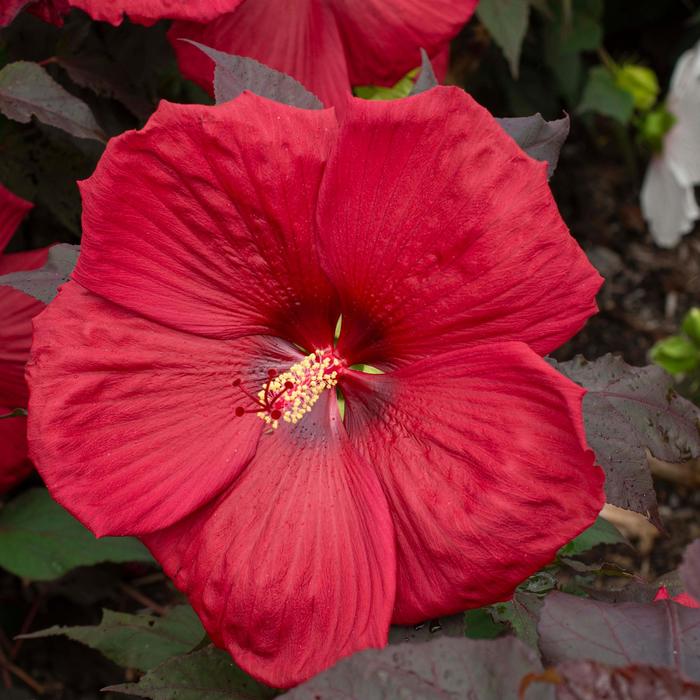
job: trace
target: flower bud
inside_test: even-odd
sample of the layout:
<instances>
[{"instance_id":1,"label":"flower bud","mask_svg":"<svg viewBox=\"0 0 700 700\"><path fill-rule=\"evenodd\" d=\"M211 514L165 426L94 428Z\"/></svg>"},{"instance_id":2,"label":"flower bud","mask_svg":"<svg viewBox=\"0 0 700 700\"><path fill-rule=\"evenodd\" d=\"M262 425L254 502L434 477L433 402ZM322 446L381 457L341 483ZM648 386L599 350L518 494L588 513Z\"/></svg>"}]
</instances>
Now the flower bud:
<instances>
[{"instance_id":1,"label":"flower bud","mask_svg":"<svg viewBox=\"0 0 700 700\"><path fill-rule=\"evenodd\" d=\"M653 110L646 113L641 119L639 129L639 134L642 140L649 145L654 153L660 153L663 149L663 144L665 136L676 122L676 117L672 114L663 105Z\"/></svg>"},{"instance_id":2,"label":"flower bud","mask_svg":"<svg viewBox=\"0 0 700 700\"><path fill-rule=\"evenodd\" d=\"M683 336L672 336L661 341L654 345L651 351L651 359L671 374L682 374L695 370L700 364L700 349L693 344L689 339Z\"/></svg>"},{"instance_id":3,"label":"flower bud","mask_svg":"<svg viewBox=\"0 0 700 700\"><path fill-rule=\"evenodd\" d=\"M682 323L682 330L699 349L700 347L700 308L696 307L690 310L686 315Z\"/></svg>"},{"instance_id":4,"label":"flower bud","mask_svg":"<svg viewBox=\"0 0 700 700\"><path fill-rule=\"evenodd\" d=\"M633 96L635 107L641 111L649 111L655 104L659 94L659 85L657 77L653 70L646 67L632 64L624 64L615 71L615 80L618 87Z\"/></svg>"}]
</instances>

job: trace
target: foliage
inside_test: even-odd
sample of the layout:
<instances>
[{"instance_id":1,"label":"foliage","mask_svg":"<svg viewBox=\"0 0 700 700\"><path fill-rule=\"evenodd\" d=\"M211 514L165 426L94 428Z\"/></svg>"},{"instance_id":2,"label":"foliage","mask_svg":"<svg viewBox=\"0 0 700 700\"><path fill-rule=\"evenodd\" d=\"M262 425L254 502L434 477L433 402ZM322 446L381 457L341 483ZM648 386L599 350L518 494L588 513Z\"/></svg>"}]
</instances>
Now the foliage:
<instances>
[{"instance_id":1,"label":"foliage","mask_svg":"<svg viewBox=\"0 0 700 700\"><path fill-rule=\"evenodd\" d=\"M88 566L102 562L153 562L145 547L135 539L107 537L98 540L67 512L53 501L45 489L31 489L23 493L0 509L0 566L20 577L39 581L55 579L80 566Z\"/></svg>"},{"instance_id":2,"label":"foliage","mask_svg":"<svg viewBox=\"0 0 700 700\"><path fill-rule=\"evenodd\" d=\"M676 393L671 382L661 370L652 366L641 368L630 367L619 357L608 355L591 362L581 357L566 363L554 363L561 372L588 390L584 400L584 415L588 440L606 474L606 493L608 502L647 515L653 521L658 521L656 499L646 456L647 449L656 457L671 462L681 462L700 455L700 409Z\"/></svg>"},{"instance_id":3,"label":"foliage","mask_svg":"<svg viewBox=\"0 0 700 700\"><path fill-rule=\"evenodd\" d=\"M102 622L97 626L64 627L57 626L21 636L25 639L36 639L60 635L64 636L92 647L117 664L129 668L147 671L175 656L187 653L200 643L204 637L204 631L194 611L188 606L178 606L169 611L165 617L160 618L149 615L135 615L104 610Z\"/></svg>"},{"instance_id":4,"label":"foliage","mask_svg":"<svg viewBox=\"0 0 700 700\"><path fill-rule=\"evenodd\" d=\"M41 269L28 271L12 273L0 276L0 286L8 286L25 293L47 304L55 297L59 286L67 281L75 266L79 252L79 246L74 246L67 244L58 244L50 249L46 263Z\"/></svg>"}]
</instances>

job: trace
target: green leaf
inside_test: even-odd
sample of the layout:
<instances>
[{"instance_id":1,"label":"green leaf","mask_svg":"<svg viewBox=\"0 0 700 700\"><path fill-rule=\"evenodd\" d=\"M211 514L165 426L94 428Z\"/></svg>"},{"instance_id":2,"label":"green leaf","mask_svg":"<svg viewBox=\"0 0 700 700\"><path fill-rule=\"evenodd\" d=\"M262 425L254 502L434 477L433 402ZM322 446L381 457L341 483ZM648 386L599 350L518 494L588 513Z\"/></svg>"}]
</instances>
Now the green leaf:
<instances>
[{"instance_id":1,"label":"green leaf","mask_svg":"<svg viewBox=\"0 0 700 700\"><path fill-rule=\"evenodd\" d=\"M110 660L123 667L147 671L174 656L189 652L201 642L205 635L204 629L191 607L182 605L174 608L164 617L160 618L150 615L135 615L107 610L103 610L103 617L99 626L84 626L70 627L56 626L29 634L22 635L22 639L34 639L62 635L86 645L100 652Z\"/></svg>"},{"instance_id":2,"label":"green leaf","mask_svg":"<svg viewBox=\"0 0 700 700\"><path fill-rule=\"evenodd\" d=\"M20 61L5 66L0 72L0 111L9 118L22 123L28 123L33 116L43 123L59 128L77 137L105 141L107 137L97 123L89 107L81 100L69 93L46 72L44 68L35 63Z\"/></svg>"},{"instance_id":3,"label":"green leaf","mask_svg":"<svg viewBox=\"0 0 700 700\"><path fill-rule=\"evenodd\" d=\"M503 622L495 621L490 607L486 607L467 611L465 614L465 633L468 638L475 639L494 639L500 636L503 632L507 630L507 626Z\"/></svg>"},{"instance_id":4,"label":"green leaf","mask_svg":"<svg viewBox=\"0 0 700 700\"><path fill-rule=\"evenodd\" d=\"M591 69L578 111L582 113L593 112L615 119L624 125L630 121L634 111L634 97L616 84L615 79L608 69L603 66L597 66Z\"/></svg>"},{"instance_id":5,"label":"green leaf","mask_svg":"<svg viewBox=\"0 0 700 700\"><path fill-rule=\"evenodd\" d=\"M519 64L523 41L528 28L530 4L529 0L481 0L477 10L477 14L480 20L485 26L495 41L502 49L508 61L513 76L517 78L519 71Z\"/></svg>"},{"instance_id":6,"label":"green leaf","mask_svg":"<svg viewBox=\"0 0 700 700\"><path fill-rule=\"evenodd\" d=\"M621 533L610 523L602 517L598 517L593 525L559 550L559 556L564 556L569 557L578 555L588 551L600 544L618 544L627 542Z\"/></svg>"},{"instance_id":7,"label":"green leaf","mask_svg":"<svg viewBox=\"0 0 700 700\"><path fill-rule=\"evenodd\" d=\"M657 343L652 347L650 355L653 361L662 367L668 372L672 374L680 374L692 371L700 365L700 351L696 345L688 338L684 336L671 336Z\"/></svg>"},{"instance_id":8,"label":"green leaf","mask_svg":"<svg viewBox=\"0 0 700 700\"><path fill-rule=\"evenodd\" d=\"M685 316L682 323L682 330L700 349L700 308L692 308Z\"/></svg>"},{"instance_id":9,"label":"green leaf","mask_svg":"<svg viewBox=\"0 0 700 700\"><path fill-rule=\"evenodd\" d=\"M274 697L278 692L257 682L236 666L225 651L209 647L184 656L173 657L145 674L138 683L133 683L111 686L103 690L150 698L154 700L221 700L263 700Z\"/></svg>"},{"instance_id":10,"label":"green leaf","mask_svg":"<svg viewBox=\"0 0 700 700\"><path fill-rule=\"evenodd\" d=\"M516 636L523 642L533 649L538 649L538 637L537 628L542 607L545 599L533 593L517 590L512 600L507 602L492 606L495 623L505 623L509 624Z\"/></svg>"},{"instance_id":11,"label":"green leaf","mask_svg":"<svg viewBox=\"0 0 700 700\"><path fill-rule=\"evenodd\" d=\"M353 90L355 95L363 99L372 100L389 100L407 97L410 93L414 85L414 79L418 69L416 68L411 71L394 85L392 87L372 86L356 86Z\"/></svg>"},{"instance_id":12,"label":"green leaf","mask_svg":"<svg viewBox=\"0 0 700 700\"><path fill-rule=\"evenodd\" d=\"M574 0L571 4L571 14L564 12L562 3L555 3L552 7L552 19L545 23L543 30L543 58L554 76L560 92L571 106L576 105L580 98L584 77L582 53L596 50L601 46L603 37L602 16L603 7L601 0Z\"/></svg>"},{"instance_id":13,"label":"green leaf","mask_svg":"<svg viewBox=\"0 0 700 700\"><path fill-rule=\"evenodd\" d=\"M32 580L52 580L58 578L76 567L92 565L103 562L153 562L152 558L144 546L136 539L124 537L106 537L98 540L74 518L53 500L45 489L32 489L23 493L0 510L0 566L20 577Z\"/></svg>"}]
</instances>

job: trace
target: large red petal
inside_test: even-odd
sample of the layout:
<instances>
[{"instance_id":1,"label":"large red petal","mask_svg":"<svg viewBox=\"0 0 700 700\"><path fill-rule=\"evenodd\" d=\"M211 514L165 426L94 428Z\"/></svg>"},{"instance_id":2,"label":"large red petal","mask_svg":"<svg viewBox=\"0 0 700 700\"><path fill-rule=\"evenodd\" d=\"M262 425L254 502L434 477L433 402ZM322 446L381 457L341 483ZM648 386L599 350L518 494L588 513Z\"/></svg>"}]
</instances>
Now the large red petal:
<instances>
[{"instance_id":1,"label":"large red petal","mask_svg":"<svg viewBox=\"0 0 700 700\"><path fill-rule=\"evenodd\" d=\"M425 49L431 57L435 57L448 48L449 43L471 16L479 0L365 0L361 3L354 0L329 0L335 12L345 44L351 83L355 85L391 85L421 63L420 48Z\"/></svg>"},{"instance_id":2,"label":"large red petal","mask_svg":"<svg viewBox=\"0 0 700 700\"><path fill-rule=\"evenodd\" d=\"M213 62L198 49L180 39L190 39L228 53L253 58L266 65L294 77L327 105L345 105L350 87L344 51L335 18L327 3L316 0L246 0L237 11L223 16L207 24L176 22L169 33L170 40L176 52L181 70L185 76L194 80L211 93L213 74Z\"/></svg>"},{"instance_id":3,"label":"large red petal","mask_svg":"<svg viewBox=\"0 0 700 700\"><path fill-rule=\"evenodd\" d=\"M32 338L32 318L42 311L45 305L32 297L9 287L0 286L0 404L11 408L26 407L28 396L24 375L25 365L28 359ZM0 256L0 276L14 272L39 268L47 261L48 248Z\"/></svg>"},{"instance_id":4,"label":"large red petal","mask_svg":"<svg viewBox=\"0 0 700 700\"><path fill-rule=\"evenodd\" d=\"M132 21L144 24L151 24L161 19L176 19L206 22L214 19L220 15L234 10L243 0L69 0L71 6L85 11L92 19L109 22L114 25L119 25L126 14Z\"/></svg>"},{"instance_id":5,"label":"large red petal","mask_svg":"<svg viewBox=\"0 0 700 700\"><path fill-rule=\"evenodd\" d=\"M0 254L4 250L23 218L34 205L30 202L16 195L0 184ZM2 26L2 14L0 14L0 26Z\"/></svg>"},{"instance_id":6,"label":"large red petal","mask_svg":"<svg viewBox=\"0 0 700 700\"><path fill-rule=\"evenodd\" d=\"M257 455L232 488L222 499L164 532L150 535L144 540L179 588L186 592L215 643L228 649L240 666L255 677L275 687L288 687L311 677L344 656L366 647L385 645L394 597L395 577L394 534L384 495L373 470L353 451L340 421L334 395L327 393L295 428L283 423L273 435L262 436Z\"/></svg>"},{"instance_id":7,"label":"large red petal","mask_svg":"<svg viewBox=\"0 0 700 700\"><path fill-rule=\"evenodd\" d=\"M233 338L256 333L280 335L308 348L331 344L337 314L332 291L319 266L314 243L314 212L320 180L336 127L333 112L296 109L246 93L231 102L215 107L162 104L143 131L126 133L111 141L93 176L82 184L84 238L74 279L86 288L137 313L174 328L210 337Z\"/></svg>"},{"instance_id":8,"label":"large red petal","mask_svg":"<svg viewBox=\"0 0 700 700\"><path fill-rule=\"evenodd\" d=\"M32 466L27 457L26 417L14 417L12 418L0 418L0 494L4 493L16 485L31 473ZM0 405L0 416L8 414L13 408Z\"/></svg>"},{"instance_id":9,"label":"large red petal","mask_svg":"<svg viewBox=\"0 0 700 700\"><path fill-rule=\"evenodd\" d=\"M319 226L326 270L340 294L343 317L342 352L354 362L400 363L433 354L437 345L451 348L492 339L525 341L540 353L548 352L572 336L595 310L595 295L601 281L561 219L547 183L545 165L526 156L483 108L458 88L436 88L416 97L391 102L352 100L322 186L319 203Z\"/></svg>"},{"instance_id":10,"label":"large red petal","mask_svg":"<svg viewBox=\"0 0 700 700\"><path fill-rule=\"evenodd\" d=\"M286 368L301 357L296 350L272 339L213 340L175 331L143 319L82 289L76 283L67 283L49 307L35 321L35 336L27 374L30 391L29 426L30 454L53 496L98 535L143 533L168 526L210 501L228 487L253 456L263 423L253 415L235 418L235 406L246 403L240 389L232 384L237 377L247 381L249 390L262 387L269 367Z\"/></svg>"},{"instance_id":11,"label":"large red petal","mask_svg":"<svg viewBox=\"0 0 700 700\"><path fill-rule=\"evenodd\" d=\"M394 621L409 624L505 599L527 577L552 560L557 550L594 521L604 502L602 469L594 466L594 456L585 444L581 408L583 390L564 378L523 343L496 343L436 356L384 376L355 373L342 383L347 401L346 420L352 443L367 459L373 461L383 483L397 533L397 591Z\"/></svg>"}]
</instances>

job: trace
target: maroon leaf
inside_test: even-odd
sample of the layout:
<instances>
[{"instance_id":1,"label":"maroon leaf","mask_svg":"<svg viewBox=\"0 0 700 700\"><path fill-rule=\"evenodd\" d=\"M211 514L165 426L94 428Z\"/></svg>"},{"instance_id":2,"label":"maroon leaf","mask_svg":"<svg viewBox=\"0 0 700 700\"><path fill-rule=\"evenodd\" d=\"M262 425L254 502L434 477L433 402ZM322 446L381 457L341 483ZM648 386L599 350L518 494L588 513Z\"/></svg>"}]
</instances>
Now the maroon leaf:
<instances>
[{"instance_id":1,"label":"maroon leaf","mask_svg":"<svg viewBox=\"0 0 700 700\"><path fill-rule=\"evenodd\" d=\"M519 118L502 118L497 120L502 127L531 158L548 163L548 176L551 178L558 163L560 151L568 136L570 129L570 119L568 115L561 119L552 121L545 121L539 112L532 116Z\"/></svg>"},{"instance_id":2,"label":"maroon leaf","mask_svg":"<svg viewBox=\"0 0 700 700\"><path fill-rule=\"evenodd\" d=\"M467 698L474 700L517 700L521 680L529 673L537 673L542 669L537 654L513 637L493 640L478 640L445 638L422 644L403 644L379 650L367 650L342 660L330 669L284 695L289 700L387 700L391 698L421 699L442 698L452 700ZM542 700L551 697L551 689L542 686L527 695L527 700Z\"/></svg>"},{"instance_id":3,"label":"maroon leaf","mask_svg":"<svg viewBox=\"0 0 700 700\"><path fill-rule=\"evenodd\" d=\"M620 668L613 668L591 661L582 660L564 663L541 674L528 677L523 686L524 691L538 683L548 683L556 686L556 700L645 700L700 700L700 685L686 681L670 669L647 666L631 666ZM525 692L525 698L530 696Z\"/></svg>"},{"instance_id":4,"label":"maroon leaf","mask_svg":"<svg viewBox=\"0 0 700 700\"><path fill-rule=\"evenodd\" d=\"M410 92L409 96L417 95L439 85L439 83L435 75L431 61L426 51L422 47L420 51L422 61L419 75Z\"/></svg>"},{"instance_id":5,"label":"maroon leaf","mask_svg":"<svg viewBox=\"0 0 700 700\"><path fill-rule=\"evenodd\" d=\"M658 366L632 367L619 358L608 354L594 361L588 361L580 356L569 362L559 363L549 360L563 374L588 390L583 404L587 438L606 474L606 493L608 502L646 515L658 523L658 509L646 453L648 449L656 458L669 462L681 462L700 455L700 409L690 402L677 395L672 386L672 379Z\"/></svg>"},{"instance_id":6,"label":"maroon leaf","mask_svg":"<svg viewBox=\"0 0 700 700\"><path fill-rule=\"evenodd\" d=\"M645 604L623 603L615 605L555 592L546 598L538 626L540 648L546 661L551 664L587 659L613 666L646 665L671 668L687 679L700 681L700 610L688 608L669 601Z\"/></svg>"},{"instance_id":7,"label":"maroon leaf","mask_svg":"<svg viewBox=\"0 0 700 700\"><path fill-rule=\"evenodd\" d=\"M59 286L68 280L76 264L80 248L76 246L67 244L60 244L52 247L49 252L47 260L44 266L36 270L22 271L0 276L0 286L9 286L33 297L47 304L55 297Z\"/></svg>"},{"instance_id":8,"label":"maroon leaf","mask_svg":"<svg viewBox=\"0 0 700 700\"><path fill-rule=\"evenodd\" d=\"M214 83L215 100L217 104L234 99L246 89L260 96L293 106L306 109L323 109L323 102L291 76L273 69L251 58L228 54L211 48L194 41L181 39L195 46L215 62Z\"/></svg>"},{"instance_id":9,"label":"maroon leaf","mask_svg":"<svg viewBox=\"0 0 700 700\"><path fill-rule=\"evenodd\" d=\"M680 567L679 572L686 592L698 601L700 601L700 539L696 539L693 543L686 548L683 558L683 562Z\"/></svg>"},{"instance_id":10,"label":"maroon leaf","mask_svg":"<svg viewBox=\"0 0 700 700\"><path fill-rule=\"evenodd\" d=\"M21 123L28 123L33 116L43 123L63 130L77 137L105 141L106 136L97 123L89 107L81 100L69 93L58 83L39 64L23 61L19 61L5 66L0 72L0 111L7 117Z\"/></svg>"},{"instance_id":11,"label":"maroon leaf","mask_svg":"<svg viewBox=\"0 0 700 700\"><path fill-rule=\"evenodd\" d=\"M54 61L63 68L77 85L88 88L98 95L114 99L124 105L134 116L145 121L153 110L153 105L146 99L137 94L128 87L128 82L119 64L100 55L82 54L77 56L57 57Z\"/></svg>"}]
</instances>

